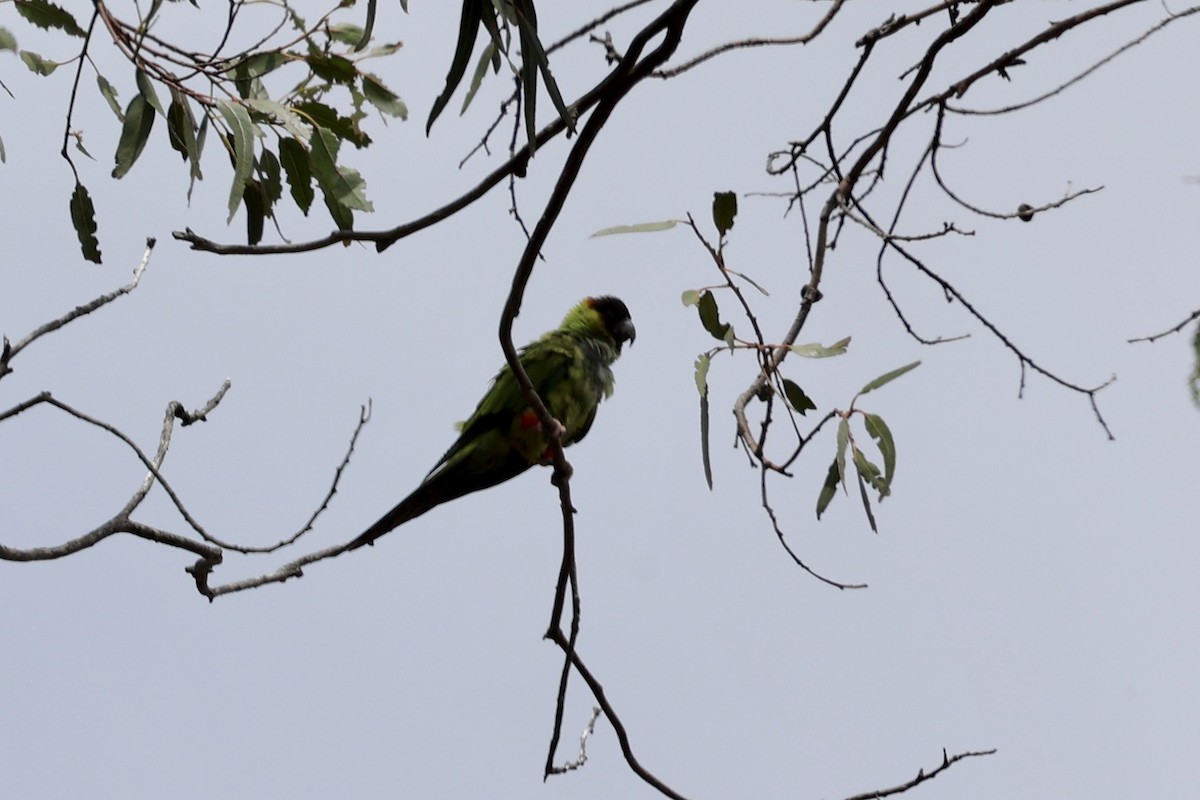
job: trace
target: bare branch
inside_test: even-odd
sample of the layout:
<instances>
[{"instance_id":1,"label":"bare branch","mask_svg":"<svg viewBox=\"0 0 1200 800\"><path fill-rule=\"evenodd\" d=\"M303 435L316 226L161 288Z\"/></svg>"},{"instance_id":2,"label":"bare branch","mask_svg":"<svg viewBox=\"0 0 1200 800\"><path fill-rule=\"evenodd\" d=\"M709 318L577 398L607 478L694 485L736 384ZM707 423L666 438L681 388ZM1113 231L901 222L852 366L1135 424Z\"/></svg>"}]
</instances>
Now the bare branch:
<instances>
[{"instance_id":1,"label":"bare branch","mask_svg":"<svg viewBox=\"0 0 1200 800\"><path fill-rule=\"evenodd\" d=\"M142 259L133 271L133 278L130 283L111 292L105 294L77 307L57 318L38 327L14 345L10 345L8 338L4 337L3 346L0 350L0 378L13 371L10 365L13 358L28 346L38 339L63 327L71 322L92 312L133 291L138 285L142 276L149 264L151 254L156 243L155 238L147 238L146 246Z\"/></svg>"},{"instance_id":2,"label":"bare branch","mask_svg":"<svg viewBox=\"0 0 1200 800\"><path fill-rule=\"evenodd\" d=\"M943 748L943 762L927 774L923 769L919 770L917 776L907 782L884 789L870 791L848 797L846 800L875 800L903 793L938 776L955 764L965 759L993 755L998 751L994 749L962 752L950 757Z\"/></svg>"}]
</instances>

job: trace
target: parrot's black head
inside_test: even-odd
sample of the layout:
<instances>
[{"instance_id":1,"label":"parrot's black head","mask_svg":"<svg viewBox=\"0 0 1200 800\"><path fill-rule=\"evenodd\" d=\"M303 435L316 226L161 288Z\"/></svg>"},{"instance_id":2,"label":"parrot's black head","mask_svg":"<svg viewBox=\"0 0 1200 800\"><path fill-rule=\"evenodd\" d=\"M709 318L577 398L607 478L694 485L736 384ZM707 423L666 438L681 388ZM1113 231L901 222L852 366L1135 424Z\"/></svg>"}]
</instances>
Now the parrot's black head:
<instances>
[{"instance_id":1,"label":"parrot's black head","mask_svg":"<svg viewBox=\"0 0 1200 800\"><path fill-rule=\"evenodd\" d=\"M613 339L619 353L623 342L628 341L632 344L636 337L636 330L632 322L629 310L623 301L613 296L607 295L598 297L588 298L587 302L590 307L599 314L603 322L605 329Z\"/></svg>"}]
</instances>

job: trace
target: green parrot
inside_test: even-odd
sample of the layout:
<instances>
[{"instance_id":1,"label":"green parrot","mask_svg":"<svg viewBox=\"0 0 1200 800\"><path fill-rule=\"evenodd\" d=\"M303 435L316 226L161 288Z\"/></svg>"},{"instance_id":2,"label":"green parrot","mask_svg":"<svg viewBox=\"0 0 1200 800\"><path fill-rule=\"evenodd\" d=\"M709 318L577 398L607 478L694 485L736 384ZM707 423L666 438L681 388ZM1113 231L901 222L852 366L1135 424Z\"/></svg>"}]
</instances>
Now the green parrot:
<instances>
[{"instance_id":1,"label":"green parrot","mask_svg":"<svg viewBox=\"0 0 1200 800\"><path fill-rule=\"evenodd\" d=\"M351 543L349 550L373 543L377 538L442 503L505 482L533 466L550 463L553 456L536 415L525 400L511 369L505 364L469 418L460 425L460 435L416 489ZM634 342L636 332L626 305L615 296L588 297L570 310L558 328L547 333L521 350L519 358L533 385L554 418L565 427L560 441L565 446L582 440L592 426L600 401L612 394L614 382L611 367L620 354L623 342Z\"/></svg>"}]
</instances>

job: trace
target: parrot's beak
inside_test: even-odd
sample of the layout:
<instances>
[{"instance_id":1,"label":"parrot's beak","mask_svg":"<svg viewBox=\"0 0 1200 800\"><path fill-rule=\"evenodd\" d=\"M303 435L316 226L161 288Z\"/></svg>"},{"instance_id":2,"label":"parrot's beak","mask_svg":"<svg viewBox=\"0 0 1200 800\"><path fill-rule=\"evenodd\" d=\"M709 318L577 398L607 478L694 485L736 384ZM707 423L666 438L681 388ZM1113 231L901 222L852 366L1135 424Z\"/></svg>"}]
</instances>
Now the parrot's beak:
<instances>
[{"instance_id":1,"label":"parrot's beak","mask_svg":"<svg viewBox=\"0 0 1200 800\"><path fill-rule=\"evenodd\" d=\"M615 333L615 338L619 347L623 341L628 341L632 347L636 336L636 329L631 319L625 319L619 325Z\"/></svg>"}]
</instances>

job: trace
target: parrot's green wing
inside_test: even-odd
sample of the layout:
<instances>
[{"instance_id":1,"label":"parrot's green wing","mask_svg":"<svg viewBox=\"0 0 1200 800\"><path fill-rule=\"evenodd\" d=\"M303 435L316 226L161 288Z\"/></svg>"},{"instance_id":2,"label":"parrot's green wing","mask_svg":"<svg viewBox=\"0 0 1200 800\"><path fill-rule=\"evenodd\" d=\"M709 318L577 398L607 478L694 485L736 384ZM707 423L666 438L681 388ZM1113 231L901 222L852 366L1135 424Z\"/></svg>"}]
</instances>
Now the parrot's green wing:
<instances>
[{"instance_id":1,"label":"parrot's green wing","mask_svg":"<svg viewBox=\"0 0 1200 800\"><path fill-rule=\"evenodd\" d=\"M470 417L462 424L456 440L413 493L352 542L352 549L370 543L386 532L444 502L504 482L535 465L549 462L548 444L536 414L525 400L511 369L502 368ZM624 341L631 341L635 334L626 306L614 297L588 298L572 309L560 326L521 350L520 361L538 395L565 430L562 440L564 446L581 440L591 428L600 402L613 391L612 366Z\"/></svg>"}]
</instances>

